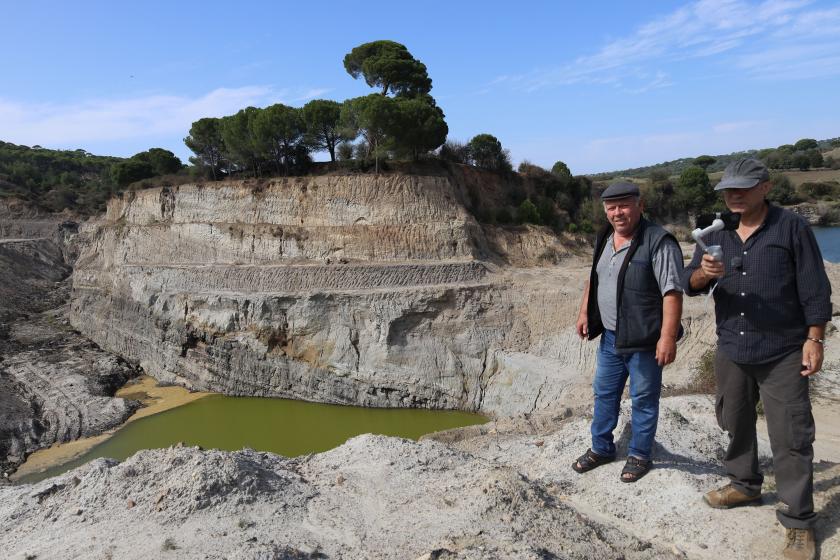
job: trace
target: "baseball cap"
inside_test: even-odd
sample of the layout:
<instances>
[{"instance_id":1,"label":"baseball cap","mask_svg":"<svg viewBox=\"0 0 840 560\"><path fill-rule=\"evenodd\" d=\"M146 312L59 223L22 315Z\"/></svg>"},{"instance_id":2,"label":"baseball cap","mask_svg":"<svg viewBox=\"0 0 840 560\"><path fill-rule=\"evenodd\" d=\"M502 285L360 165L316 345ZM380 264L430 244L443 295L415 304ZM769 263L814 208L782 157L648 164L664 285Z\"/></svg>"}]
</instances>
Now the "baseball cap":
<instances>
[{"instance_id":1,"label":"baseball cap","mask_svg":"<svg viewBox=\"0 0 840 560\"><path fill-rule=\"evenodd\" d=\"M729 164L725 169L721 181L716 185L714 190L735 189L751 188L769 179L769 173L767 168L764 163L757 159L753 158L743 158Z\"/></svg>"},{"instance_id":2,"label":"baseball cap","mask_svg":"<svg viewBox=\"0 0 840 560\"><path fill-rule=\"evenodd\" d=\"M607 187L601 195L602 201L624 198L630 196L640 196L640 192L638 186L632 183L626 182L618 182Z\"/></svg>"}]
</instances>

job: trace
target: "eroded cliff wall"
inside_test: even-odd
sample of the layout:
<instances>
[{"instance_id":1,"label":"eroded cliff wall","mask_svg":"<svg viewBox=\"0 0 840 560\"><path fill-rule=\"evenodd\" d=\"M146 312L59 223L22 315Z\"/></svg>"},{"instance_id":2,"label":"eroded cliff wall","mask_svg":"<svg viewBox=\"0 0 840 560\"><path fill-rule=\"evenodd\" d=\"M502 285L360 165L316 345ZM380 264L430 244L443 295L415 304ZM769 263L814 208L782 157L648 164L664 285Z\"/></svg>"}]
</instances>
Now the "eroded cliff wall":
<instances>
[{"instance_id":1,"label":"eroded cliff wall","mask_svg":"<svg viewBox=\"0 0 840 560\"><path fill-rule=\"evenodd\" d=\"M586 381L577 373L591 365L592 353L563 328L576 303L579 287L563 281L564 270L538 274L539 281L515 269L501 268L481 228L465 208L462 188L445 177L347 175L185 186L136 192L111 202L105 219L82 228L87 241L75 267L72 324L100 345L142 365L153 376L198 388L237 394L288 397L372 406L457 408L502 413L528 411L546 405Z\"/></svg>"},{"instance_id":2,"label":"eroded cliff wall","mask_svg":"<svg viewBox=\"0 0 840 560\"><path fill-rule=\"evenodd\" d=\"M198 389L245 395L276 396L370 406L456 408L505 415L588 401L596 344L579 341L574 326L589 259L576 257L549 230L483 230L466 208L482 190L464 177L359 174L195 185L140 191L111 202L106 217L83 227L84 248L75 266L72 325L103 347L140 364L150 375ZM698 300L688 304L685 322L688 334L665 378L669 385L684 383L714 340L710 306Z\"/></svg>"}]
</instances>

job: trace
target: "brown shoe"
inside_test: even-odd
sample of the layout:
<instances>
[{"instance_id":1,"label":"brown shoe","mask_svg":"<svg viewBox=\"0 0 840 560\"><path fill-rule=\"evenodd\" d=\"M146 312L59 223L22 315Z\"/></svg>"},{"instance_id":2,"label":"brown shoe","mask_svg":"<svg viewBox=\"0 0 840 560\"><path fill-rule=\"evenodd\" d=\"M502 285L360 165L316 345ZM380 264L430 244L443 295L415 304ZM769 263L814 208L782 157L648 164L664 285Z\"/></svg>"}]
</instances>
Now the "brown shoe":
<instances>
[{"instance_id":1,"label":"brown shoe","mask_svg":"<svg viewBox=\"0 0 840 560\"><path fill-rule=\"evenodd\" d=\"M783 551L784 557L791 560L814 560L816 552L816 543L814 529L788 528L786 531L786 542Z\"/></svg>"},{"instance_id":2,"label":"brown shoe","mask_svg":"<svg viewBox=\"0 0 840 560\"><path fill-rule=\"evenodd\" d=\"M720 488L706 493L703 497L704 501L711 507L721 509L726 509L748 504L760 503L761 495L751 496L745 494L730 484L728 484Z\"/></svg>"}]
</instances>

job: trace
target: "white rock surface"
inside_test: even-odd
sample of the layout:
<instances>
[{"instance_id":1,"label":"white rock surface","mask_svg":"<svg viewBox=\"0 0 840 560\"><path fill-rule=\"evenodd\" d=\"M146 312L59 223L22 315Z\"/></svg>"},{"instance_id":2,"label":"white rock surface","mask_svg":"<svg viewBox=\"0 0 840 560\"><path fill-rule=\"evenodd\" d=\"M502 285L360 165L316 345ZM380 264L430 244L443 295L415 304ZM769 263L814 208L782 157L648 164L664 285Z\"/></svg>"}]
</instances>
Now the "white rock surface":
<instances>
[{"instance_id":1,"label":"white rock surface","mask_svg":"<svg viewBox=\"0 0 840 560\"><path fill-rule=\"evenodd\" d=\"M253 451L223 452L181 447L141 452L121 463L100 459L64 475L33 485L0 488L0 548L8 558L172 558L499 558L640 559L681 558L717 560L722 558L761 559L777 557L784 538L773 511L777 505L772 476L766 481L764 505L728 511L710 509L701 502L702 493L724 482L717 463L726 438L715 425L710 397L675 397L664 400L656 451L657 467L635 485L619 481L620 461L579 476L569 468L572 462L588 445L588 418L562 413L528 415L447 433L419 442L370 435L357 437L330 452L293 459ZM840 464L817 464L816 500L821 516L817 527L823 558L838 558L840 543L836 530L840 517ZM619 427L621 451L626 449L626 404ZM764 466L770 455L763 439L760 447Z\"/></svg>"},{"instance_id":2,"label":"white rock surface","mask_svg":"<svg viewBox=\"0 0 840 560\"><path fill-rule=\"evenodd\" d=\"M533 227L483 230L463 206L471 186L466 177L383 175L349 175L196 185L132 192L110 203L106 218L82 228L86 242L74 275L72 324L99 345L141 365L150 375L197 389L236 394L284 397L368 406L458 408L500 416L551 408L586 397L594 365L595 343L580 342L573 329L583 285L588 276L588 257L575 257L548 230ZM666 372L666 385L680 387L689 383L701 358L715 340L711 306L701 299L686 302L686 339L680 344L677 361Z\"/></svg>"}]
</instances>

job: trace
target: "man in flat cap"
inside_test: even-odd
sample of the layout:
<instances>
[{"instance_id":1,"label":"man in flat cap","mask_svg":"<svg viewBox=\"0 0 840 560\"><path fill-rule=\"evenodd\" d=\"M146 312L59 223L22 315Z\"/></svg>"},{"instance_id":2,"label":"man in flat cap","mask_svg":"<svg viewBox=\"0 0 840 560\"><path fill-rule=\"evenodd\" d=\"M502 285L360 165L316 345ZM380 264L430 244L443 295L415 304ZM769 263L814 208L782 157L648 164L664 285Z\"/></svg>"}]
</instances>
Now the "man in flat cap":
<instances>
[{"instance_id":1,"label":"man in flat cap","mask_svg":"<svg viewBox=\"0 0 840 560\"><path fill-rule=\"evenodd\" d=\"M631 426L632 431L627 460L621 475L622 482L635 482L650 470L653 444L658 421L662 368L676 358L676 340L681 336L682 290L679 277L683 269L682 253L676 239L664 229L642 217L643 208L638 187L630 183L617 183L608 187L601 196L609 224L597 237L590 277L585 289L576 326L579 336L591 340L600 336L595 375L593 380L594 410L591 427L592 445L572 466L575 471L583 473L613 460L616 455L613 432L617 425L622 393L629 376L632 404Z\"/></svg>"},{"instance_id":2,"label":"man in flat cap","mask_svg":"<svg viewBox=\"0 0 840 560\"><path fill-rule=\"evenodd\" d=\"M723 261L717 261L698 247L683 275L683 286L689 297L713 289L718 340L715 361L717 384L716 413L719 425L729 434L730 442L723 462L730 483L703 496L710 507L727 508L760 502L763 477L758 464L756 432L756 405L761 398L772 448L778 496L785 504L777 510L777 518L786 529L785 558L814 559L815 549L813 498L813 446L815 427L809 399L809 378L822 367L825 324L831 318L830 287L816 240L806 221L794 213L767 203L765 197L771 187L767 167L759 160L748 158L730 163L715 190L722 191L727 208L742 215L737 231L722 231L711 234L706 243L723 247Z\"/></svg>"}]
</instances>

